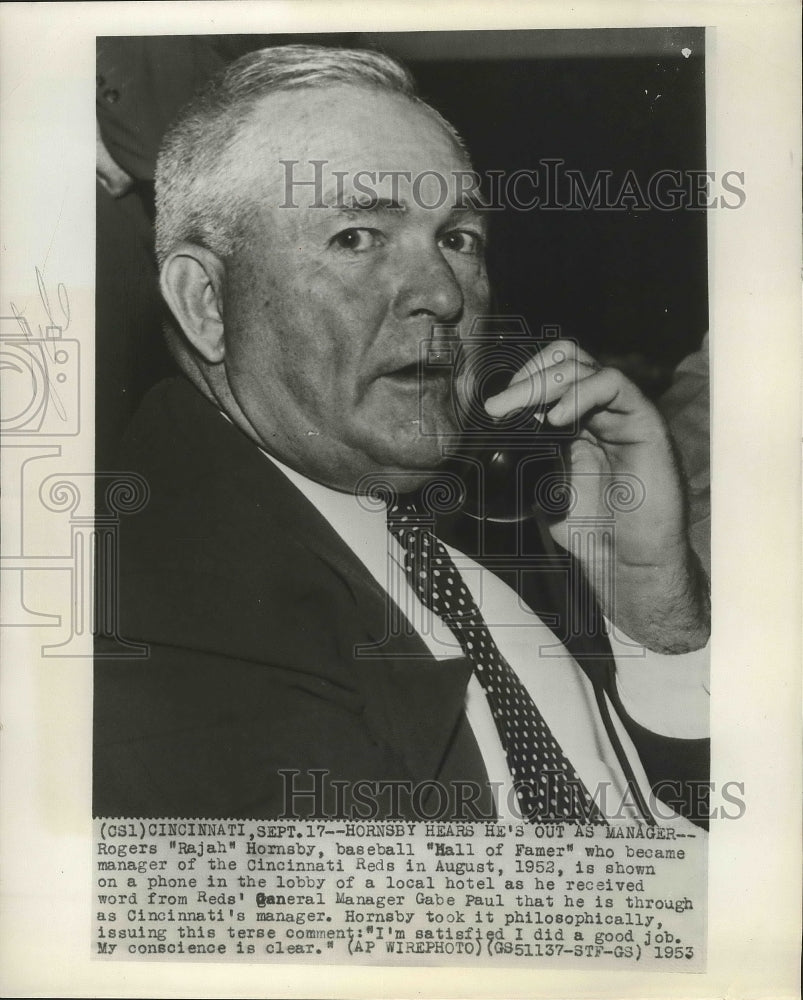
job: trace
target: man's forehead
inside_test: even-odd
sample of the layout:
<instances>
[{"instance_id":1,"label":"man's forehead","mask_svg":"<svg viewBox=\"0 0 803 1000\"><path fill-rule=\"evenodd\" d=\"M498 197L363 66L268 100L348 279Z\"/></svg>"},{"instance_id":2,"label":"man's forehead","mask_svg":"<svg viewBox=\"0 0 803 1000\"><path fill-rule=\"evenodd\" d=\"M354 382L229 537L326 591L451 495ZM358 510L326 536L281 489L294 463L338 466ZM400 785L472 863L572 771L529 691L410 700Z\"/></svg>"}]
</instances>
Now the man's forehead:
<instances>
[{"instance_id":1,"label":"man's forehead","mask_svg":"<svg viewBox=\"0 0 803 1000\"><path fill-rule=\"evenodd\" d=\"M300 88L268 94L253 109L250 126L252 149L270 175L285 177L287 160L322 172L342 190L353 187L354 177L360 172L390 172L419 174L427 170L445 173L470 169L468 158L444 125L433 112L403 95L372 88L338 84L334 86ZM344 180L336 181L339 173Z\"/></svg>"}]
</instances>

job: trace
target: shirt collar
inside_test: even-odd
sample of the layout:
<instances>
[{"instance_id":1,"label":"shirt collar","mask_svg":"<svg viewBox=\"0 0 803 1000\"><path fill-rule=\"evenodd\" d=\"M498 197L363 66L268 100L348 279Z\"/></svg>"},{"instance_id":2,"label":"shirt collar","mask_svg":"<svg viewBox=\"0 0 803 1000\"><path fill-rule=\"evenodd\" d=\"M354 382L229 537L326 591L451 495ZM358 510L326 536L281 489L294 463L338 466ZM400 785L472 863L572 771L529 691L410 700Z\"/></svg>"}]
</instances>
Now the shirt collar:
<instances>
[{"instance_id":1,"label":"shirt collar","mask_svg":"<svg viewBox=\"0 0 803 1000\"><path fill-rule=\"evenodd\" d=\"M274 456L260 447L261 453L276 466L321 514L341 538L361 560L374 577L383 587L387 587L388 553L397 559L396 543L387 530L385 504L364 495L338 491L312 480L281 462Z\"/></svg>"}]
</instances>

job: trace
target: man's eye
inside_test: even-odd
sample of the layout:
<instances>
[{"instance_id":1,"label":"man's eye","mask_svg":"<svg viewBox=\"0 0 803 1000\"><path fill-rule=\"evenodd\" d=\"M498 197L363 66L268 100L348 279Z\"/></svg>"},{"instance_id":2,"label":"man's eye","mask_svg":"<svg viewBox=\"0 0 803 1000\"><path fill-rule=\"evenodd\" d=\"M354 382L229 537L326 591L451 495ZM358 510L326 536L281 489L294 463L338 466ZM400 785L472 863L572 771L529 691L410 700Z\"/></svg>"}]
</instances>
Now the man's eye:
<instances>
[{"instance_id":1,"label":"man's eye","mask_svg":"<svg viewBox=\"0 0 803 1000\"><path fill-rule=\"evenodd\" d=\"M482 253L484 245L483 237L478 233L468 230L454 230L447 233L439 239L438 244L441 248L464 254L475 255Z\"/></svg>"},{"instance_id":2,"label":"man's eye","mask_svg":"<svg viewBox=\"0 0 803 1000\"><path fill-rule=\"evenodd\" d=\"M360 252L372 249L381 244L381 233L377 230L359 227L351 227L338 233L331 239L330 244L341 249Z\"/></svg>"}]
</instances>

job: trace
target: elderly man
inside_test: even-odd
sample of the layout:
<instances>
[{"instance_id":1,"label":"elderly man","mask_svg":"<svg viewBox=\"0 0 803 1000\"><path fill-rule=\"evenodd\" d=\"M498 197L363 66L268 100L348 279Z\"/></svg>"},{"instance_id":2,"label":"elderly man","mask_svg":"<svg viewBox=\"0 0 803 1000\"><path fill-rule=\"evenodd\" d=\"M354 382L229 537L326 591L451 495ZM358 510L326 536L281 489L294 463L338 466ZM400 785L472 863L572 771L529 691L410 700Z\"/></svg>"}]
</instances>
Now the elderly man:
<instances>
[{"instance_id":1,"label":"elderly man","mask_svg":"<svg viewBox=\"0 0 803 1000\"><path fill-rule=\"evenodd\" d=\"M253 53L235 62L196 98L164 141L157 169L157 240L162 292L172 314L167 340L185 376L154 388L130 428L119 467L140 472L150 487L149 505L124 525L120 555L122 633L149 646L146 660L98 660L95 683L95 815L228 816L330 815L480 818L503 814L533 820L674 820L687 804L682 782L704 777L706 583L685 536L682 496L667 434L658 413L622 375L599 367L577 346L560 340L527 362L485 408L492 419L550 405L547 421L555 430L580 424L569 453L576 508L551 533L580 560L556 605L534 573L514 575L512 587L487 565L486 552L462 549L410 497L437 474L459 428L450 371L418 365L422 345L436 344L444 327L459 342L488 309L489 287L484 262L485 220L475 197L466 197L467 153L452 127L416 97L405 69L376 53L289 46ZM641 501L617 514L613 545L602 488L618 476L643 485ZM393 488L387 512L369 487L379 479ZM582 619L581 636L565 625Z\"/></svg>"}]
</instances>

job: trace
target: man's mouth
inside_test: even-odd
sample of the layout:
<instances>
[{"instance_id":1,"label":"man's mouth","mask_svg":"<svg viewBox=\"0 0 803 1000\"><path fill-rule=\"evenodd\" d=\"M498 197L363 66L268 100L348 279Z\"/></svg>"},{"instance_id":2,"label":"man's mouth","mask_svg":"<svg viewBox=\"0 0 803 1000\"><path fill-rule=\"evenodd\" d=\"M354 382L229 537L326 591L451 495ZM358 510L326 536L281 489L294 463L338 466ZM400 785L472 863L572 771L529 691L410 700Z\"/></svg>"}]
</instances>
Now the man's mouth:
<instances>
[{"instance_id":1,"label":"man's mouth","mask_svg":"<svg viewBox=\"0 0 803 1000\"><path fill-rule=\"evenodd\" d=\"M423 389L435 386L446 387L451 380L452 370L448 367L439 367L423 366L418 362L413 362L385 373L383 377L389 379L398 385L411 388L416 387Z\"/></svg>"}]
</instances>

